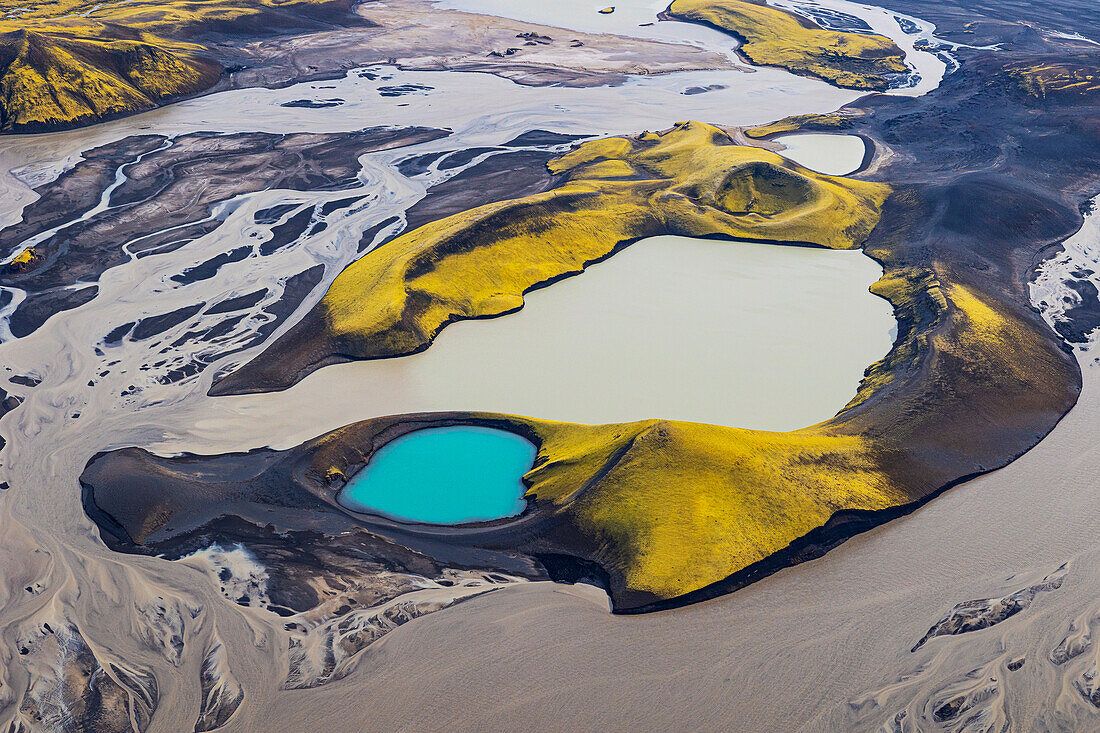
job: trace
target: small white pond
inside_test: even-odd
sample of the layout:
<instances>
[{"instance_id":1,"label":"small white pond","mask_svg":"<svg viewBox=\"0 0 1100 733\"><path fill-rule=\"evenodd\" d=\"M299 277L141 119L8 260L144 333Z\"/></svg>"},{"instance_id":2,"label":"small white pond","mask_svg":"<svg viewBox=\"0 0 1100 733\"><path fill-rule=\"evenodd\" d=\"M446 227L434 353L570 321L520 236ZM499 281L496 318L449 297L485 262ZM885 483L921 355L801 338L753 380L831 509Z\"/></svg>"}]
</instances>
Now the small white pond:
<instances>
[{"instance_id":1,"label":"small white pond","mask_svg":"<svg viewBox=\"0 0 1100 733\"><path fill-rule=\"evenodd\" d=\"M821 173L833 175L847 175L854 172L860 168L867 149L867 143L858 135L848 135L813 133L801 133L775 137L774 141L782 144L786 148L780 154L805 167Z\"/></svg>"},{"instance_id":2,"label":"small white pond","mask_svg":"<svg viewBox=\"0 0 1100 733\"><path fill-rule=\"evenodd\" d=\"M302 416L323 414L332 427L373 416L435 410L480 410L586 423L605 423L660 417L771 430L792 430L830 418L853 396L865 368L890 350L895 322L889 305L866 290L882 274L879 265L858 251L839 251L664 236L642 240L580 275L527 295L527 305L517 313L495 319L459 322L445 328L427 352L401 358L336 365L319 370L286 392L218 398L198 430L233 430L234 423L260 424L289 445L316 434L300 435Z\"/></svg>"}]
</instances>

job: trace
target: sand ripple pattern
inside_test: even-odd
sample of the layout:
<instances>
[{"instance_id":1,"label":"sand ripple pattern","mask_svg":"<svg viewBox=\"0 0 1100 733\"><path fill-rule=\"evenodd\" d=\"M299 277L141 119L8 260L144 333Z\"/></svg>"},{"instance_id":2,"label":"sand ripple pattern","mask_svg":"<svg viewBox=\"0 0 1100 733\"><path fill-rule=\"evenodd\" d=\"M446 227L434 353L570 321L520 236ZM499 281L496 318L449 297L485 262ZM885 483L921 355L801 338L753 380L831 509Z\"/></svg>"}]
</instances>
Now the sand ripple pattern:
<instances>
[{"instance_id":1,"label":"sand ripple pattern","mask_svg":"<svg viewBox=\"0 0 1100 733\"><path fill-rule=\"evenodd\" d=\"M901 733L942 731L953 733L999 733L1010 729L1009 696L1015 691L1023 669L1034 670L1041 662L1034 661L1027 667L1027 661L1041 655L1020 652L1011 629L1005 628L998 637L990 630L1013 619L1026 624L1032 619L1021 619L1039 595L1059 590L1070 570L1065 564L1037 582L1003 596L959 603L912 648L911 653L924 649L923 659L916 668L893 683L851 703L853 718L862 728L871 729L877 726L884 733Z\"/></svg>"},{"instance_id":2,"label":"sand ripple pattern","mask_svg":"<svg viewBox=\"0 0 1100 733\"><path fill-rule=\"evenodd\" d=\"M1037 594L1060 589L1067 567L1064 565L1055 572L1045 578L1038 584L1022 589L1004 597L974 600L961 603L955 606L946 618L935 624L910 651L915 652L933 637L962 634L983 629L1001 622L1014 615L1028 608Z\"/></svg>"},{"instance_id":3,"label":"sand ripple pattern","mask_svg":"<svg viewBox=\"0 0 1100 733\"><path fill-rule=\"evenodd\" d=\"M467 571L448 571L447 586L422 578L422 589L406 593L374 607L354 610L326 621L305 633L292 633L289 642L289 670L283 685L284 689L312 688L347 676L355 667L362 652L392 630L423 615L448 608L462 601L491 592L512 583L527 582L521 578L494 573L482 573Z\"/></svg>"}]
</instances>

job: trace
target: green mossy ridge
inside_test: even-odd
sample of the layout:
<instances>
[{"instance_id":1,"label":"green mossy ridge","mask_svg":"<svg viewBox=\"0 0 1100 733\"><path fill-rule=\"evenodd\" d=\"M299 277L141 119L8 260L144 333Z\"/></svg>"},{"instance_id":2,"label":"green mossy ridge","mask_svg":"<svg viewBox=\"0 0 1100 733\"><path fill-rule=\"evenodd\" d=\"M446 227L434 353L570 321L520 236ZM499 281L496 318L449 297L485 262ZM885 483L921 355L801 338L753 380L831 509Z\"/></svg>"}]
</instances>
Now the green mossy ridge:
<instances>
[{"instance_id":1,"label":"green mossy ridge","mask_svg":"<svg viewBox=\"0 0 1100 733\"><path fill-rule=\"evenodd\" d=\"M861 115L857 114L851 114L830 113L828 114L808 114L787 117L774 122L746 129L744 134L751 139L761 139L785 133L799 131L822 131L829 132L850 129Z\"/></svg>"},{"instance_id":2,"label":"green mossy ridge","mask_svg":"<svg viewBox=\"0 0 1100 733\"><path fill-rule=\"evenodd\" d=\"M0 36L0 46L13 57L0 74L0 130L38 130L89 122L153 108L159 100L194 93L213 85L220 77L221 67L188 51L173 50L159 38L146 36L139 40L99 40L32 31L21 31Z\"/></svg>"},{"instance_id":3,"label":"green mossy ridge","mask_svg":"<svg viewBox=\"0 0 1100 733\"><path fill-rule=\"evenodd\" d=\"M316 335L339 343L339 354L356 358L380 358L412 353L426 348L441 329L455 320L496 316L521 308L524 292L580 271L637 239L663 234L804 243L839 249L857 248L877 223L880 209L890 190L886 185L818 174L761 148L735 145L728 135L712 125L687 121L665 133L603 139L586 143L549 164L552 172L562 177L562 184L549 192L484 206L420 227L367 254L340 274L320 303L326 333Z\"/></svg>"},{"instance_id":4,"label":"green mossy ridge","mask_svg":"<svg viewBox=\"0 0 1100 733\"><path fill-rule=\"evenodd\" d=\"M889 76L908 73L903 51L889 38L879 35L826 30L813 26L782 10L770 7L763 3L740 0L674 0L667 11L672 17L711 25L740 37L744 42L738 51L755 64L782 67L795 73L817 77L840 87L865 90L882 91L890 87Z\"/></svg>"},{"instance_id":5,"label":"green mossy ridge","mask_svg":"<svg viewBox=\"0 0 1100 733\"><path fill-rule=\"evenodd\" d=\"M156 2L145 0L123 3L99 3L68 0L24 4L15 0L0 0L0 132L29 132L67 128L151 109L169 99L198 93L217 83L223 67L211 59L208 48L192 40L206 33L231 33L244 29L267 31L302 11L304 23L315 23L309 16L347 9L345 0L302 0L297 2L205 0L190 2Z\"/></svg>"}]
</instances>

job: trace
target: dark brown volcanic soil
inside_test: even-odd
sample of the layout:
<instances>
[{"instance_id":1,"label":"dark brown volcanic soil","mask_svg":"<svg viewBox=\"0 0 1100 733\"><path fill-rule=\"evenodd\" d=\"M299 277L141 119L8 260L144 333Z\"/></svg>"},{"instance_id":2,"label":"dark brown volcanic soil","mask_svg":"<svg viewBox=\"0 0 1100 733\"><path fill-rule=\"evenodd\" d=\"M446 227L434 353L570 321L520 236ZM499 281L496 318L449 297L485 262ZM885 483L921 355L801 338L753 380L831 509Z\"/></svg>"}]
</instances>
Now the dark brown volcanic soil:
<instances>
[{"instance_id":1,"label":"dark brown volcanic soil","mask_svg":"<svg viewBox=\"0 0 1100 733\"><path fill-rule=\"evenodd\" d=\"M317 575L351 575L368 580L380 571L415 574L430 578L440 578L443 566L497 570L532 579L546 579L545 573L535 559L463 542L451 542L448 532L423 533L384 520L369 528L333 501L333 494L311 472L309 450L286 451L260 450L213 459L197 455L165 460L138 449L126 449L94 458L82 477L84 509L101 528L103 540L116 551L178 558L214 545L229 547L243 542L273 576L268 595L277 608L298 612L312 609L319 601L310 582ZM149 483L149 474L156 474L159 480Z\"/></svg>"},{"instance_id":2,"label":"dark brown volcanic soil","mask_svg":"<svg viewBox=\"0 0 1100 733\"><path fill-rule=\"evenodd\" d=\"M988 45L1005 42L1014 43L1025 42L1036 37L1035 29L1081 34L1094 40L1100 38L1100 17L1092 0L1056 0L1052 2L1032 2L1028 0L939 0L932 2L921 0L880 0L871 4L912 15L934 23L937 27L937 36L953 42L975 45Z\"/></svg>"}]
</instances>

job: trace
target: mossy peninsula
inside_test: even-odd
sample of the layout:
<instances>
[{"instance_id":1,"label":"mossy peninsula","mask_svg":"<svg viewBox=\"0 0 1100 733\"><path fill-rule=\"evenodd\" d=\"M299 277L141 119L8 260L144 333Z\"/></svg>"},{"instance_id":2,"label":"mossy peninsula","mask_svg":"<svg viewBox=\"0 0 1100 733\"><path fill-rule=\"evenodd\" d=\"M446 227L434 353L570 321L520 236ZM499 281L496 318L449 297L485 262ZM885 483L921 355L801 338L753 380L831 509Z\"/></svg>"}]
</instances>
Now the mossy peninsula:
<instances>
[{"instance_id":1,"label":"mossy peninsula","mask_svg":"<svg viewBox=\"0 0 1100 733\"><path fill-rule=\"evenodd\" d=\"M810 21L769 5L751 0L674 0L666 12L670 17L714 26L743 40L738 52L755 64L782 67L794 73L817 77L841 87L873 91L884 91L909 72L903 52L892 40L881 35L821 29Z\"/></svg>"}]
</instances>

